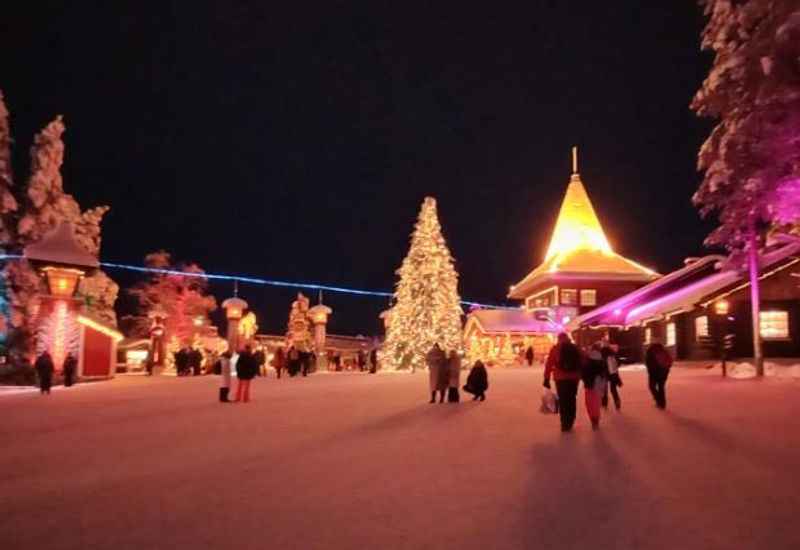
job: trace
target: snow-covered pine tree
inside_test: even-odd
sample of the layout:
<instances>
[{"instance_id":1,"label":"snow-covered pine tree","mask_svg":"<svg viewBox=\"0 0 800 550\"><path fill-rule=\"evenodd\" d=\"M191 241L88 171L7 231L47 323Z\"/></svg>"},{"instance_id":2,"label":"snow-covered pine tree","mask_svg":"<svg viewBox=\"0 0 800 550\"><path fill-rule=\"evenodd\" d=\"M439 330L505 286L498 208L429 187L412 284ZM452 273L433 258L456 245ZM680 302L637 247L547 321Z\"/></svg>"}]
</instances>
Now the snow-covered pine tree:
<instances>
[{"instance_id":1,"label":"snow-covered pine tree","mask_svg":"<svg viewBox=\"0 0 800 550\"><path fill-rule=\"evenodd\" d=\"M12 192L13 182L13 174L11 162L11 137L9 119L9 114L4 102L2 91L0 91L0 248L5 249L12 240L13 234L13 222L9 216L17 210L17 203Z\"/></svg>"},{"instance_id":2,"label":"snow-covered pine tree","mask_svg":"<svg viewBox=\"0 0 800 550\"><path fill-rule=\"evenodd\" d=\"M700 0L708 20L702 36L702 47L716 53L708 76L694 98L691 107L698 115L718 119L718 123L700 150L698 168L705 172L704 179L693 199L703 215L717 213L721 224L707 239L707 245L724 245L738 257L745 258L750 277L755 362L759 376L764 374L759 325L758 251L768 230L786 219L777 214L781 192L800 177L800 72L800 6L796 0Z\"/></svg>"},{"instance_id":3,"label":"snow-covered pine tree","mask_svg":"<svg viewBox=\"0 0 800 550\"><path fill-rule=\"evenodd\" d=\"M195 321L198 317L208 321L208 314L217 308L215 298L208 293L208 280L203 276L204 272L197 264L174 264L169 253L162 250L147 255L144 262L147 267L156 269L194 273L199 276L192 276L170 273L155 273L126 291L137 300L138 315L124 319L130 323L127 328L131 333L144 337L149 333L151 321L148 316L158 305L166 314L165 327L167 342L175 341L178 345L191 344L193 335L196 331Z\"/></svg>"},{"instance_id":4,"label":"snow-covered pine tree","mask_svg":"<svg viewBox=\"0 0 800 550\"><path fill-rule=\"evenodd\" d=\"M388 329L382 355L384 364L391 370L422 368L425 364L425 356L436 342L445 350L462 350L462 312L458 290L458 277L451 254L446 244L437 215L436 200L427 196L423 202L411 241L409 252L398 271L399 279L394 296L395 304L392 310L392 321Z\"/></svg>"}]
</instances>

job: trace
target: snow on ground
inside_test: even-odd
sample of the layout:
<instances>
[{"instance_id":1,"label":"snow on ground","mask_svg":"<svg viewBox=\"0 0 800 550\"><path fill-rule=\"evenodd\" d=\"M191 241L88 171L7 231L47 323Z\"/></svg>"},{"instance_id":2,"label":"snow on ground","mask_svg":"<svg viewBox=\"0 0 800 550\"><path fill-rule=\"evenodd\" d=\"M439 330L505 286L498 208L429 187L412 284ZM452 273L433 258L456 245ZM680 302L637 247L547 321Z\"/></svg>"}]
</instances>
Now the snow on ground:
<instances>
[{"instance_id":1,"label":"snow on ground","mask_svg":"<svg viewBox=\"0 0 800 550\"><path fill-rule=\"evenodd\" d=\"M299 379L255 379L252 404L217 404L217 378L127 377L43 396L29 393L0 397L0 549L75 549L322 548L495 549L547 548L684 549L800 548L800 532L796 526L800 454L800 422L796 384L765 379L754 382L722 380L717 371L674 369L669 382L669 410L660 412L651 404L643 371L623 372L623 412L609 412L599 432L592 432L581 407L575 433L561 435L556 417L538 413L542 369L491 370L487 402L428 405L426 372L409 375L332 374Z\"/></svg>"},{"instance_id":2,"label":"snow on ground","mask_svg":"<svg viewBox=\"0 0 800 550\"><path fill-rule=\"evenodd\" d=\"M764 376L771 377L789 379L800 379L800 364L783 365L767 361L764 364ZM732 363L727 365L727 370L728 376L738 379L756 378L756 368L754 364L747 362L740 363Z\"/></svg>"}]
</instances>

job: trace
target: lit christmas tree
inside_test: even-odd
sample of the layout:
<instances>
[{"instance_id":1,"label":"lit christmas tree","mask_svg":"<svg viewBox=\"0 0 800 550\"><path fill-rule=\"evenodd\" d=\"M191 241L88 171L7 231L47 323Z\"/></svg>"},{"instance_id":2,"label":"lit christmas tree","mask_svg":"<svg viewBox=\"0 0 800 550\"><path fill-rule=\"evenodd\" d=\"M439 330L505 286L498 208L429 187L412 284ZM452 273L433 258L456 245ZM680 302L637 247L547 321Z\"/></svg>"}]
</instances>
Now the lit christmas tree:
<instances>
[{"instance_id":1,"label":"lit christmas tree","mask_svg":"<svg viewBox=\"0 0 800 550\"><path fill-rule=\"evenodd\" d=\"M387 332L382 358L389 369L415 369L425 366L425 355L437 342L444 351L462 350L462 313L457 286L458 279L453 260L442 234L437 215L435 199L428 197L424 200L412 237L409 252L398 271L399 279L395 294L395 304L392 310L392 321Z\"/></svg>"}]
</instances>

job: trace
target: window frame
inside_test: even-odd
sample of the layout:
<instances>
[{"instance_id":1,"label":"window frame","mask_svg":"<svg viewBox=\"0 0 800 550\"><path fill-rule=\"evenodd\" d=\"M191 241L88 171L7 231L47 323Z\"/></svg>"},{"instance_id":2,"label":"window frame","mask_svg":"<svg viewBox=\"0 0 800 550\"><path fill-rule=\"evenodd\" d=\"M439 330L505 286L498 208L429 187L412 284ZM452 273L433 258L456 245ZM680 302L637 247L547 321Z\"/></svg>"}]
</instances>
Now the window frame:
<instances>
[{"instance_id":1,"label":"window frame","mask_svg":"<svg viewBox=\"0 0 800 550\"><path fill-rule=\"evenodd\" d=\"M579 306L579 294L578 289L572 288L561 288L559 294L560 294L559 299L560 305L571 306ZM573 293L574 297L573 301L569 302L564 299L565 293Z\"/></svg>"},{"instance_id":2,"label":"window frame","mask_svg":"<svg viewBox=\"0 0 800 550\"><path fill-rule=\"evenodd\" d=\"M677 328L675 322L671 321L666 324L665 331L665 347L675 347L677 344Z\"/></svg>"},{"instance_id":3,"label":"window frame","mask_svg":"<svg viewBox=\"0 0 800 550\"><path fill-rule=\"evenodd\" d=\"M784 310L770 309L770 310L759 311L759 334L762 340L771 342L790 341L791 337L789 310ZM764 323L770 321L770 319L764 319L764 315L777 315L782 315L783 319L779 320L783 324L785 321L785 335L775 336L766 336L764 333Z\"/></svg>"},{"instance_id":4,"label":"window frame","mask_svg":"<svg viewBox=\"0 0 800 550\"><path fill-rule=\"evenodd\" d=\"M710 336L710 332L709 319L707 315L702 315L695 318L694 320L695 336L695 340L699 342L702 337L706 337ZM701 320L704 324L705 328L703 332L699 330L698 324Z\"/></svg>"},{"instance_id":5,"label":"window frame","mask_svg":"<svg viewBox=\"0 0 800 550\"><path fill-rule=\"evenodd\" d=\"M580 289L578 298L580 307L581 306L593 307L597 306L597 289ZM584 299L584 294L590 294L592 298L590 303Z\"/></svg>"}]
</instances>

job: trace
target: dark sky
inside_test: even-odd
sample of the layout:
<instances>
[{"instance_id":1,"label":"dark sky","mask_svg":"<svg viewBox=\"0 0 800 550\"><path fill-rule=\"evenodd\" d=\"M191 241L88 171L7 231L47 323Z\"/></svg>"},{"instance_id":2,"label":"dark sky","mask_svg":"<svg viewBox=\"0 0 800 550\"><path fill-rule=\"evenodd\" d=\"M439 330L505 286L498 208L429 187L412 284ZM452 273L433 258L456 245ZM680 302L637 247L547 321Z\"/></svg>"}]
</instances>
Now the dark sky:
<instances>
[{"instance_id":1,"label":"dark sky","mask_svg":"<svg viewBox=\"0 0 800 550\"><path fill-rule=\"evenodd\" d=\"M570 146L579 145L582 178L616 250L663 272L675 268L685 256L703 253L702 241L710 226L700 220L689 199L699 182L694 160L710 124L696 119L687 107L711 60L698 50L702 17L693 2L641 2L527 1L514 10L484 3L472 11L462 3L439 2L417 7L403 2L321 2L292 9L269 2L17 2L0 24L0 84L12 115L18 178L27 171L32 134L59 112L67 123L64 186L86 208L103 203L113 207L104 223L102 259L139 264L147 252L163 248L210 271L383 290L392 289L423 196L438 198L440 219L460 273L462 298L501 303L508 287L540 262L570 174ZM342 333L375 333L386 299L328 295L325 300L334 308L330 331ZM242 286L241 295L252 303L269 331L284 330L292 291ZM231 294L231 285L213 285L219 299ZM136 278L110 272L123 286Z\"/></svg>"}]
</instances>

